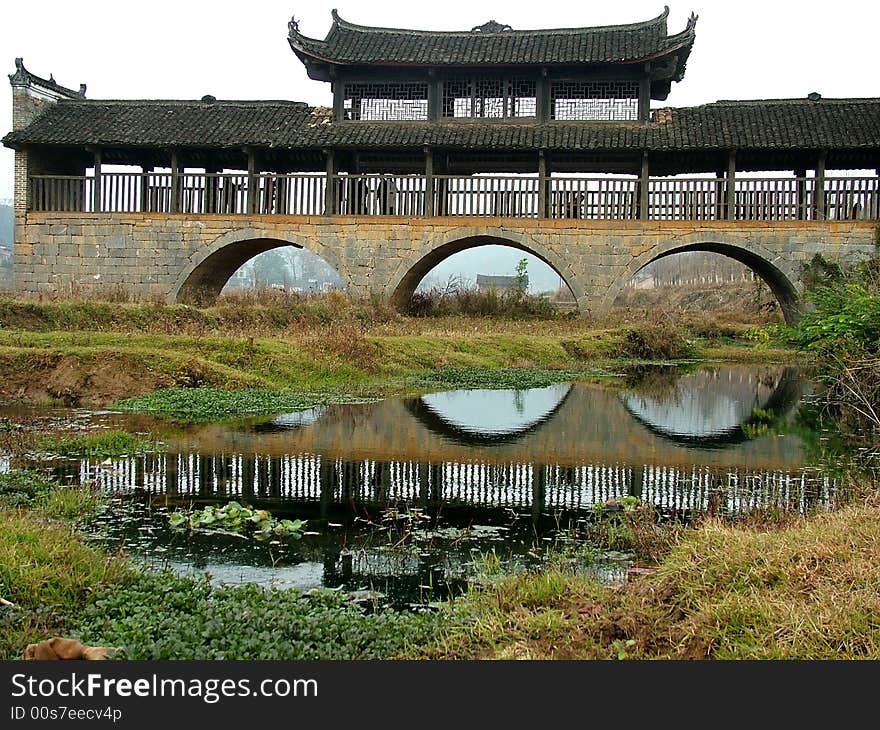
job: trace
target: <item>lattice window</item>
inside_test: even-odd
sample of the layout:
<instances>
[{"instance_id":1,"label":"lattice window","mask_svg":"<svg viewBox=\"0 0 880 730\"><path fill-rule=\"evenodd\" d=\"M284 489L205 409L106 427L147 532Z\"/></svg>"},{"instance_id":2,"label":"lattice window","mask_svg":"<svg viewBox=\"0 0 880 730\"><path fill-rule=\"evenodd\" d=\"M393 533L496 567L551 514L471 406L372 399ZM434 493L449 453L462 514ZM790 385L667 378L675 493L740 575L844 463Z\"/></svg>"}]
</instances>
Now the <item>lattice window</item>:
<instances>
[{"instance_id":1,"label":"lattice window","mask_svg":"<svg viewBox=\"0 0 880 730\"><path fill-rule=\"evenodd\" d=\"M534 80L518 78L478 78L450 79L444 82L443 103L442 116L450 118L492 118L535 117L537 108L536 84Z\"/></svg>"},{"instance_id":2,"label":"lattice window","mask_svg":"<svg viewBox=\"0 0 880 730\"><path fill-rule=\"evenodd\" d=\"M428 84L415 82L396 82L394 83L350 83L344 85L343 118L353 120L426 120L428 116Z\"/></svg>"},{"instance_id":3,"label":"lattice window","mask_svg":"<svg viewBox=\"0 0 880 730\"><path fill-rule=\"evenodd\" d=\"M637 120L639 113L639 84L634 82L597 82L575 81L552 81L551 86L551 117L557 120Z\"/></svg>"}]
</instances>

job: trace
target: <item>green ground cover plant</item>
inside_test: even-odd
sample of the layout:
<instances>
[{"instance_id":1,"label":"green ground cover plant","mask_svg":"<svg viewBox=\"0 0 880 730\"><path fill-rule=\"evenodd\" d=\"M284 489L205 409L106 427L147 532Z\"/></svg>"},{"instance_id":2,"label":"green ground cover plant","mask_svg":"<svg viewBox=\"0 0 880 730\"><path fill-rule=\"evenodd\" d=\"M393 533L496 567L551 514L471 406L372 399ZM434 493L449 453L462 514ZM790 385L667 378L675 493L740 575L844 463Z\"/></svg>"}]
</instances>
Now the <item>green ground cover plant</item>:
<instances>
[{"instance_id":1,"label":"green ground cover plant","mask_svg":"<svg viewBox=\"0 0 880 730\"><path fill-rule=\"evenodd\" d=\"M162 445L154 438L117 429L110 429L97 431L78 433L67 433L48 435L37 438L33 448L36 452L49 456L56 456L66 458L104 458L141 453L158 450Z\"/></svg>"},{"instance_id":2,"label":"green ground cover plant","mask_svg":"<svg viewBox=\"0 0 880 730\"><path fill-rule=\"evenodd\" d=\"M178 388L162 389L148 395L121 400L112 404L111 408L124 412L150 414L181 422L217 422L225 420L267 415L304 410L328 403L361 402L365 400L338 395L315 394L265 389L248 388L237 390L204 387L200 388Z\"/></svg>"},{"instance_id":3,"label":"green ground cover plant","mask_svg":"<svg viewBox=\"0 0 880 730\"><path fill-rule=\"evenodd\" d=\"M318 591L306 594L295 590L266 589L256 585L212 586L206 578L179 577L169 573L142 573L121 585L99 592L82 614L77 635L84 643L117 647L121 659L313 660L389 659L408 650L410 646L424 643L436 628L437 617L429 614L402 613L361 607L338 592Z\"/></svg>"}]
</instances>

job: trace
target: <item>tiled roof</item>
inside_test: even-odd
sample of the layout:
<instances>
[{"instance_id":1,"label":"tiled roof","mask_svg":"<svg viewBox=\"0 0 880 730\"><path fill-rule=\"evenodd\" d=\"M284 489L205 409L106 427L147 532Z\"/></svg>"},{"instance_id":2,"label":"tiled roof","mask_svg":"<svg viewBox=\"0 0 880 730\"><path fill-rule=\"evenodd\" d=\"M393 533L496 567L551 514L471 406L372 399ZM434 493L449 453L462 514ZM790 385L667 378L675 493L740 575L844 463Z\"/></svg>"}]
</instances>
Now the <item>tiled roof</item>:
<instances>
[{"instance_id":1,"label":"tiled roof","mask_svg":"<svg viewBox=\"0 0 880 730\"><path fill-rule=\"evenodd\" d=\"M668 6L660 16L648 21L626 25L540 30L514 30L493 21L468 31L440 32L382 28L357 25L341 19L334 9L332 27L324 40L311 39L301 34L295 21L290 24L289 43L298 55L333 64L348 65L387 65L460 66L503 64L549 65L563 64L623 63L645 60L664 55L680 48L689 48L693 42L696 19L693 15L684 32L667 37Z\"/></svg>"},{"instance_id":2,"label":"tiled roof","mask_svg":"<svg viewBox=\"0 0 880 730\"><path fill-rule=\"evenodd\" d=\"M62 100L45 111L27 128L7 136L4 140L57 145L87 145L150 147L166 147L170 146L211 148L238 147L249 145L264 147L285 146L300 146L313 110L304 103L280 101L213 102L209 101L144 101L136 100L102 101L94 100L72 101Z\"/></svg>"},{"instance_id":3,"label":"tiled roof","mask_svg":"<svg viewBox=\"0 0 880 730\"><path fill-rule=\"evenodd\" d=\"M734 149L780 150L789 149L880 149L880 98L863 99L723 101L701 106L655 110L651 122L549 122L519 121L369 122L359 121L331 122L329 109L282 101L120 101L62 100L48 109L27 128L7 135L3 141L8 146L35 144L83 146L232 148L246 146L287 149L356 148L364 149L421 148L524 150L596 150L645 149L655 151Z\"/></svg>"},{"instance_id":4,"label":"tiled roof","mask_svg":"<svg viewBox=\"0 0 880 730\"><path fill-rule=\"evenodd\" d=\"M78 92L57 83L51 75L49 79L45 79L32 73L25 68L23 62L23 58L15 58L16 71L8 77L12 86L25 86L36 85L57 93L62 96L72 98L85 98L86 85L82 84Z\"/></svg>"}]
</instances>

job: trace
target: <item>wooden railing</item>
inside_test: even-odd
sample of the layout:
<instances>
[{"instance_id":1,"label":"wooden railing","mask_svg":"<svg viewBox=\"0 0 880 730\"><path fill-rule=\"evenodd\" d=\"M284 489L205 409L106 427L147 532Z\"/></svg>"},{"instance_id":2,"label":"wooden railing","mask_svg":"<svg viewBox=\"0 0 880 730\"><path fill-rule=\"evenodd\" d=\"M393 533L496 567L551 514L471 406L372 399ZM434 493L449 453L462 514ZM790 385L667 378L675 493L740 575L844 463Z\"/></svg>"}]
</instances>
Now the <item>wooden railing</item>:
<instances>
[{"instance_id":1,"label":"wooden railing","mask_svg":"<svg viewBox=\"0 0 880 730\"><path fill-rule=\"evenodd\" d=\"M550 177L549 184L550 204L548 210L548 217L566 219L605 219L616 220L637 218L639 211L638 197L639 191L639 181L634 178L602 178Z\"/></svg>"},{"instance_id":2,"label":"wooden railing","mask_svg":"<svg viewBox=\"0 0 880 730\"><path fill-rule=\"evenodd\" d=\"M539 181L537 177L514 176L472 176L468 177L438 176L434 178L435 210L436 215L453 216L484 216L521 218L526 217L539 217Z\"/></svg>"},{"instance_id":3,"label":"wooden railing","mask_svg":"<svg viewBox=\"0 0 880 730\"><path fill-rule=\"evenodd\" d=\"M823 190L817 189L816 178L737 178L732 191L722 178L650 178L647 185L647 200L642 205L642 186L638 178L554 176L541 181L537 176L509 176L335 175L331 177L329 195L326 174L276 174L180 173L140 173L114 172L91 176L33 176L30 180L30 209L36 211L81 212L126 212L243 215L317 215L334 214L356 216L468 216L605 220L632 220L646 214L649 220L693 221L880 220L880 185L876 177L826 177Z\"/></svg>"}]
</instances>

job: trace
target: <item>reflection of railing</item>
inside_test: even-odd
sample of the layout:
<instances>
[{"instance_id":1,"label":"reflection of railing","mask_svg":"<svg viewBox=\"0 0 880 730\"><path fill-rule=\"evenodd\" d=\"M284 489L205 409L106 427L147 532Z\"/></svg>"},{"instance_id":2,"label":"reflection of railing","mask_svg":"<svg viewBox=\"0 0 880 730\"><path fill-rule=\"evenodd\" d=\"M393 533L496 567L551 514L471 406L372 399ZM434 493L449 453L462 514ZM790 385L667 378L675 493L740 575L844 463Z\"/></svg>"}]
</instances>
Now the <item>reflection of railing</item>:
<instances>
[{"instance_id":1,"label":"reflection of railing","mask_svg":"<svg viewBox=\"0 0 880 730\"><path fill-rule=\"evenodd\" d=\"M553 176L543 179L525 175L432 176L368 174L331 176L331 196L328 192L326 174L131 173L103 172L98 176L32 176L30 180L30 209L37 211L82 212L129 212L207 214L318 215L330 213L354 216L491 216L496 217L613 220L637 219L642 213L652 220L698 221L703 220L766 221L795 220L880 220L880 185L875 177L828 177L820 190L815 177L737 178L732 191L722 178L649 178L646 205L641 205L641 183L636 177L595 177Z\"/></svg>"},{"instance_id":2,"label":"reflection of railing","mask_svg":"<svg viewBox=\"0 0 880 730\"><path fill-rule=\"evenodd\" d=\"M632 495L666 510L702 512L711 509L736 513L769 507L800 513L817 503L831 503L837 490L834 480L800 472L766 472L743 469L713 469L708 467L647 465L642 466L589 464L577 466L536 465L521 463L429 463L326 460L312 453L279 457L212 456L163 454L116 460L110 467L87 461L80 462L80 480L95 481L107 492L129 492L140 488L152 494L197 498L277 499L300 502L326 502L346 504L353 500L371 504L400 502L548 510L590 510L595 504Z\"/></svg>"}]
</instances>

